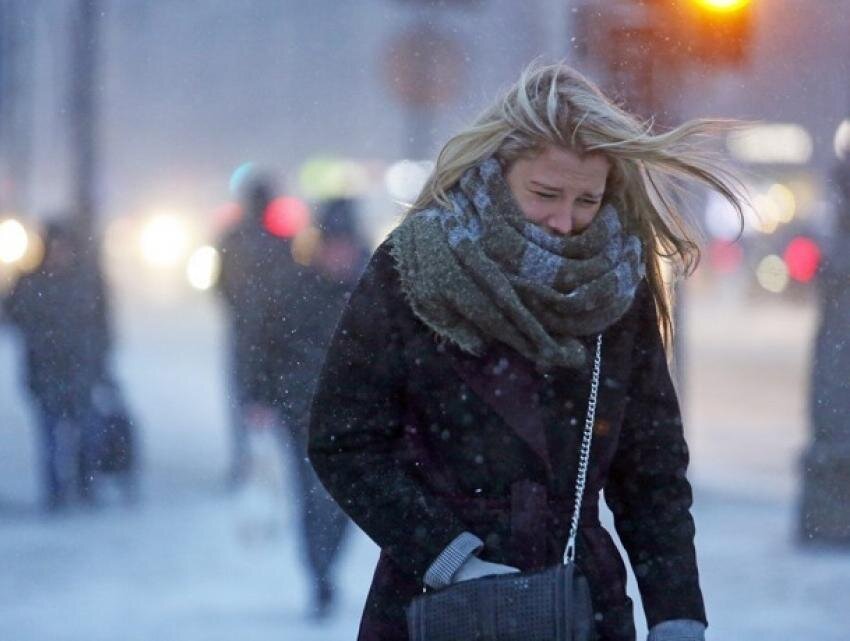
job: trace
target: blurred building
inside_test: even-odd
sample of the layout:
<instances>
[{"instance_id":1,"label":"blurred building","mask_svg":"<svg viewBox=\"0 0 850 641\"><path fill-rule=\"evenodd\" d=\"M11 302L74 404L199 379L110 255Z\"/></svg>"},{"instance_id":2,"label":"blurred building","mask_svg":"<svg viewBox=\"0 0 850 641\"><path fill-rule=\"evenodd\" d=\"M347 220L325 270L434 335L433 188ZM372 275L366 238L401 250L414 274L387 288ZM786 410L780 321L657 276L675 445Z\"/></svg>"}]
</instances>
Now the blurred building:
<instances>
[{"instance_id":1,"label":"blurred building","mask_svg":"<svg viewBox=\"0 0 850 641\"><path fill-rule=\"evenodd\" d=\"M101 110L103 172L99 182L104 216L128 215L161 202L206 213L225 199L227 180L234 168L247 160L283 170L291 178L306 159L319 155L389 161L409 156L414 148L431 157L440 142L474 114L534 56L575 58L571 24L577 0L440 0L361 0L357 2L277 0L189 0L155 3L103 0ZM753 56L745 69L720 73L697 67L678 93L680 116L720 115L799 124L812 135L811 165L822 170L831 164L834 130L850 110L850 0L753 0L757 10ZM66 96L70 3L26 3L32 43L27 50L32 81L27 101L36 109L30 118L18 118L32 128L32 171L28 172L27 209L41 211L65 204L69 187ZM402 105L404 91L410 93L410 78L401 78L389 59L403 54L413 26L426 24L441 42L432 61L442 94L436 104L423 109Z\"/></svg>"}]
</instances>

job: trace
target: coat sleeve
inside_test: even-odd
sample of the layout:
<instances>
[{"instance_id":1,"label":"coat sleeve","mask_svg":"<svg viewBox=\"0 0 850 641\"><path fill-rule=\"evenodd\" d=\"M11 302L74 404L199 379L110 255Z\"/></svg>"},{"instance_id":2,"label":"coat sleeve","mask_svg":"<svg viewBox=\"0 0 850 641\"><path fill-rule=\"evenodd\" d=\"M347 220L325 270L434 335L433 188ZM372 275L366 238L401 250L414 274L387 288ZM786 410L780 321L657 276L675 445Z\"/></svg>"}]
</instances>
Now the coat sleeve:
<instances>
[{"instance_id":1,"label":"coat sleeve","mask_svg":"<svg viewBox=\"0 0 850 641\"><path fill-rule=\"evenodd\" d=\"M423 474L405 446L405 406L405 371L402 335L398 320L412 312L401 294L397 274L385 245L378 249L346 306L330 346L312 405L308 455L321 481L341 507L399 568L422 581L428 567L465 529L450 508L427 490Z\"/></svg>"},{"instance_id":2,"label":"coat sleeve","mask_svg":"<svg viewBox=\"0 0 850 641\"><path fill-rule=\"evenodd\" d=\"M689 460L677 397L669 373L654 303L648 287L643 285L635 301L637 322L628 404L619 442L605 489L606 502L614 514L616 528L630 559L639 587L649 627L664 621L679 619L690 619L706 623L703 600L700 589L694 544L695 528L691 514L692 492L686 473Z\"/></svg>"}]
</instances>

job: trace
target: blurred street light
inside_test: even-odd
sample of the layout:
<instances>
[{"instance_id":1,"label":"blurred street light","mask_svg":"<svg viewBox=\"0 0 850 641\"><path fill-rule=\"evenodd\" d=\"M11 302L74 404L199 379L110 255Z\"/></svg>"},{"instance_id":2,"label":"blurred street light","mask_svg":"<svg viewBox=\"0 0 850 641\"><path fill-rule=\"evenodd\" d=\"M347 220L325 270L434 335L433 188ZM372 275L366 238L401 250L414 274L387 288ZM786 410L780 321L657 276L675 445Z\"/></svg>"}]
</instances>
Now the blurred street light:
<instances>
[{"instance_id":1,"label":"blurred street light","mask_svg":"<svg viewBox=\"0 0 850 641\"><path fill-rule=\"evenodd\" d=\"M214 247L208 246L204 246L195 250L190 257L186 269L186 276L191 286L196 289L203 291L208 290L214 286L218 279L220 271L220 257L218 252Z\"/></svg>"},{"instance_id":2,"label":"blurred street light","mask_svg":"<svg viewBox=\"0 0 850 641\"><path fill-rule=\"evenodd\" d=\"M140 247L143 258L153 266L165 268L175 266L186 257L190 246L190 234L188 226L179 216L169 213L161 213L152 217L143 227L139 239Z\"/></svg>"},{"instance_id":3,"label":"blurred street light","mask_svg":"<svg viewBox=\"0 0 850 641\"><path fill-rule=\"evenodd\" d=\"M268 205L263 218L263 225L269 233L282 238L291 238L310 225L310 212L308 206L300 199L290 196L284 196L273 199Z\"/></svg>"},{"instance_id":4,"label":"blurred street light","mask_svg":"<svg viewBox=\"0 0 850 641\"><path fill-rule=\"evenodd\" d=\"M781 293L788 286L789 276L787 266L780 256L772 254L765 257L760 261L756 270L756 278L760 285L766 290L773 293Z\"/></svg>"},{"instance_id":5,"label":"blurred street light","mask_svg":"<svg viewBox=\"0 0 850 641\"><path fill-rule=\"evenodd\" d=\"M720 240L715 240L709 246L708 256L711 266L717 273L724 274L731 274L735 272L740 268L744 261L744 253L743 249L739 243Z\"/></svg>"},{"instance_id":6,"label":"blurred street light","mask_svg":"<svg viewBox=\"0 0 850 641\"><path fill-rule=\"evenodd\" d=\"M25 255L29 246L29 241L26 229L20 222L14 219L8 219L0 223L0 262L11 264L15 263L22 259Z\"/></svg>"},{"instance_id":7,"label":"blurred street light","mask_svg":"<svg viewBox=\"0 0 850 641\"><path fill-rule=\"evenodd\" d=\"M714 66L740 66L748 60L753 33L753 3L749 0L693 0L693 11L690 17L693 37L693 51L700 59Z\"/></svg>"},{"instance_id":8,"label":"blurred street light","mask_svg":"<svg viewBox=\"0 0 850 641\"><path fill-rule=\"evenodd\" d=\"M298 184L299 190L306 198L318 200L341 197L358 196L368 190L371 179L367 167L359 161L331 157L317 156L309 159L303 163L298 172Z\"/></svg>"},{"instance_id":9,"label":"blurred street light","mask_svg":"<svg viewBox=\"0 0 850 641\"><path fill-rule=\"evenodd\" d=\"M385 186L390 196L397 201L404 203L413 203L425 184L434 166L432 161L422 161L402 160L390 165L385 174Z\"/></svg>"},{"instance_id":10,"label":"blurred street light","mask_svg":"<svg viewBox=\"0 0 850 641\"><path fill-rule=\"evenodd\" d=\"M781 223L789 223L794 219L797 208L796 198L792 190L780 183L776 183L768 189L767 196L775 203L777 220Z\"/></svg>"},{"instance_id":11,"label":"blurred street light","mask_svg":"<svg viewBox=\"0 0 850 641\"><path fill-rule=\"evenodd\" d=\"M725 12L732 12L740 10L750 4L751 0L695 0L697 4L710 11Z\"/></svg>"},{"instance_id":12,"label":"blurred street light","mask_svg":"<svg viewBox=\"0 0 850 641\"><path fill-rule=\"evenodd\" d=\"M836 155L840 160L850 160L850 118L843 121L836 130L834 141L834 147Z\"/></svg>"},{"instance_id":13,"label":"blurred street light","mask_svg":"<svg viewBox=\"0 0 850 641\"><path fill-rule=\"evenodd\" d=\"M790 277L799 282L805 283L809 282L815 277L821 262L822 253L817 243L809 237L797 236L790 242L784 254L784 258Z\"/></svg>"},{"instance_id":14,"label":"blurred street light","mask_svg":"<svg viewBox=\"0 0 850 641\"><path fill-rule=\"evenodd\" d=\"M807 164L811 158L814 146L812 138L808 131L800 125L784 123L767 123L753 126L727 137L727 148L734 158L742 162L758 164Z\"/></svg>"}]
</instances>

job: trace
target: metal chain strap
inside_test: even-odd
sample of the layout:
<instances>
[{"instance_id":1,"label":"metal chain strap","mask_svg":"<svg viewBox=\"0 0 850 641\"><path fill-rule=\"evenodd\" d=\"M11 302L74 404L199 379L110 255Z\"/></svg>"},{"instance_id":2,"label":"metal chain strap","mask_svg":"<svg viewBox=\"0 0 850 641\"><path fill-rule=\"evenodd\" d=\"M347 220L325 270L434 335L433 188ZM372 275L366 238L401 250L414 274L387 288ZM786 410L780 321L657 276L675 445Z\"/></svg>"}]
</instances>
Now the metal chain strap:
<instances>
[{"instance_id":1,"label":"metal chain strap","mask_svg":"<svg viewBox=\"0 0 850 641\"><path fill-rule=\"evenodd\" d=\"M600 378L602 355L602 335L598 334L596 343L596 347L588 406L580 454L575 492L574 511L572 517L569 537L564 556L564 564L572 563L575 558L575 545L578 529L582 500L585 488L590 455L592 436L594 424Z\"/></svg>"}]
</instances>

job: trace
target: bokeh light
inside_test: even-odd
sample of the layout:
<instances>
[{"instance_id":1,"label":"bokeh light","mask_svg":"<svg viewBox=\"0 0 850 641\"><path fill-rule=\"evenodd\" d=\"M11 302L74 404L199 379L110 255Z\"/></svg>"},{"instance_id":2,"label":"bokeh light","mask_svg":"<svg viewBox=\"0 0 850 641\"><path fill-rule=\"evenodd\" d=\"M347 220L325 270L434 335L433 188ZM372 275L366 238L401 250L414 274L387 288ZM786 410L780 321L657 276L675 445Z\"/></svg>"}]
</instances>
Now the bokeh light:
<instances>
[{"instance_id":1,"label":"bokeh light","mask_svg":"<svg viewBox=\"0 0 850 641\"><path fill-rule=\"evenodd\" d=\"M39 268L43 262L45 250L44 242L41 236L32 230L27 230L28 240L28 245L25 253L15 264L15 269L21 272L32 272Z\"/></svg>"},{"instance_id":2,"label":"bokeh light","mask_svg":"<svg viewBox=\"0 0 850 641\"><path fill-rule=\"evenodd\" d=\"M706 9L721 12L733 12L744 8L750 4L751 0L696 0L699 5Z\"/></svg>"},{"instance_id":3,"label":"bokeh light","mask_svg":"<svg viewBox=\"0 0 850 641\"><path fill-rule=\"evenodd\" d=\"M161 213L154 216L144 224L139 239L142 256L147 262L156 267L173 267L182 261L188 253L190 244L190 232L187 224L180 216L170 213Z\"/></svg>"},{"instance_id":4,"label":"bokeh light","mask_svg":"<svg viewBox=\"0 0 850 641\"><path fill-rule=\"evenodd\" d=\"M736 272L742 265L744 258L744 253L742 247L737 243L722 241L715 241L710 244L708 253L710 264L713 270L721 274L730 274Z\"/></svg>"},{"instance_id":5,"label":"bokeh light","mask_svg":"<svg viewBox=\"0 0 850 641\"><path fill-rule=\"evenodd\" d=\"M211 212L212 230L216 235L221 235L224 231L229 229L238 224L242 218L243 214L243 209L241 205L234 201L223 202Z\"/></svg>"},{"instance_id":6,"label":"bokeh light","mask_svg":"<svg viewBox=\"0 0 850 641\"><path fill-rule=\"evenodd\" d=\"M301 194L310 199L319 200L331 198L362 195L368 188L370 180L367 168L362 164L356 161L322 156L316 156L303 163L298 172L298 185Z\"/></svg>"},{"instance_id":7,"label":"bokeh light","mask_svg":"<svg viewBox=\"0 0 850 641\"><path fill-rule=\"evenodd\" d=\"M310 224L310 214L308 206L300 199L289 196L276 198L270 202L264 214L263 223L268 232L276 236L284 238L292 238Z\"/></svg>"},{"instance_id":8,"label":"bokeh light","mask_svg":"<svg viewBox=\"0 0 850 641\"><path fill-rule=\"evenodd\" d=\"M196 289L203 291L208 290L214 286L218 280L220 272L220 257L218 252L213 246L204 246L195 250L191 255L187 263L186 270L186 276L191 286Z\"/></svg>"},{"instance_id":9,"label":"bokeh light","mask_svg":"<svg viewBox=\"0 0 850 641\"><path fill-rule=\"evenodd\" d=\"M732 156L742 162L758 164L807 164L812 157L814 146L812 136L803 126L790 123L768 123L753 126L730 135L727 139L727 147Z\"/></svg>"},{"instance_id":10,"label":"bokeh light","mask_svg":"<svg viewBox=\"0 0 850 641\"><path fill-rule=\"evenodd\" d=\"M16 263L24 257L29 246L29 240L27 232L24 226L18 221L14 219L8 219L0 223L0 262L8 264Z\"/></svg>"},{"instance_id":11,"label":"bokeh light","mask_svg":"<svg viewBox=\"0 0 850 641\"><path fill-rule=\"evenodd\" d=\"M843 121L839 126L836 131L834 139L834 147L836 155L840 160L845 160L850 159L850 118Z\"/></svg>"},{"instance_id":12,"label":"bokeh light","mask_svg":"<svg viewBox=\"0 0 850 641\"><path fill-rule=\"evenodd\" d=\"M817 243L809 237L797 236L790 242L784 254L784 260L787 266L789 276L796 281L804 283L810 282L815 277L821 262L821 251Z\"/></svg>"},{"instance_id":13,"label":"bokeh light","mask_svg":"<svg viewBox=\"0 0 850 641\"><path fill-rule=\"evenodd\" d=\"M786 186L780 183L776 183L770 187L767 193L767 197L773 202L775 208L774 213L779 223L788 223L792 221L796 213L797 207L797 202L793 191Z\"/></svg>"},{"instance_id":14,"label":"bokeh light","mask_svg":"<svg viewBox=\"0 0 850 641\"><path fill-rule=\"evenodd\" d=\"M789 276L787 266L781 257L772 254L763 258L759 263L756 269L756 278L760 285L766 290L773 293L781 293L788 286Z\"/></svg>"},{"instance_id":15,"label":"bokeh light","mask_svg":"<svg viewBox=\"0 0 850 641\"><path fill-rule=\"evenodd\" d=\"M311 264L318 248L321 238L321 234L320 230L313 226L309 226L301 231L294 237L291 251L294 259L297 263L307 266Z\"/></svg>"},{"instance_id":16,"label":"bokeh light","mask_svg":"<svg viewBox=\"0 0 850 641\"><path fill-rule=\"evenodd\" d=\"M717 193L712 191L708 195L705 212L705 223L708 233L714 238L723 241L734 241L742 231L738 215L734 208L727 200ZM746 225L744 231L748 231Z\"/></svg>"},{"instance_id":17,"label":"bokeh light","mask_svg":"<svg viewBox=\"0 0 850 641\"><path fill-rule=\"evenodd\" d=\"M756 229L761 232L767 234L771 234L778 228L779 222L779 208L772 198L765 194L758 194L753 199L753 206L756 214L752 222Z\"/></svg>"},{"instance_id":18,"label":"bokeh light","mask_svg":"<svg viewBox=\"0 0 850 641\"><path fill-rule=\"evenodd\" d=\"M245 183L245 181L255 173L256 167L255 163L251 162L244 162L235 169L231 175L229 182L229 189L232 198L239 200L240 198L242 188Z\"/></svg>"},{"instance_id":19,"label":"bokeh light","mask_svg":"<svg viewBox=\"0 0 850 641\"><path fill-rule=\"evenodd\" d=\"M392 198L406 204L411 203L415 200L428 178L434 166L433 162L423 161L402 160L390 165L385 174L385 183L387 191Z\"/></svg>"}]
</instances>

